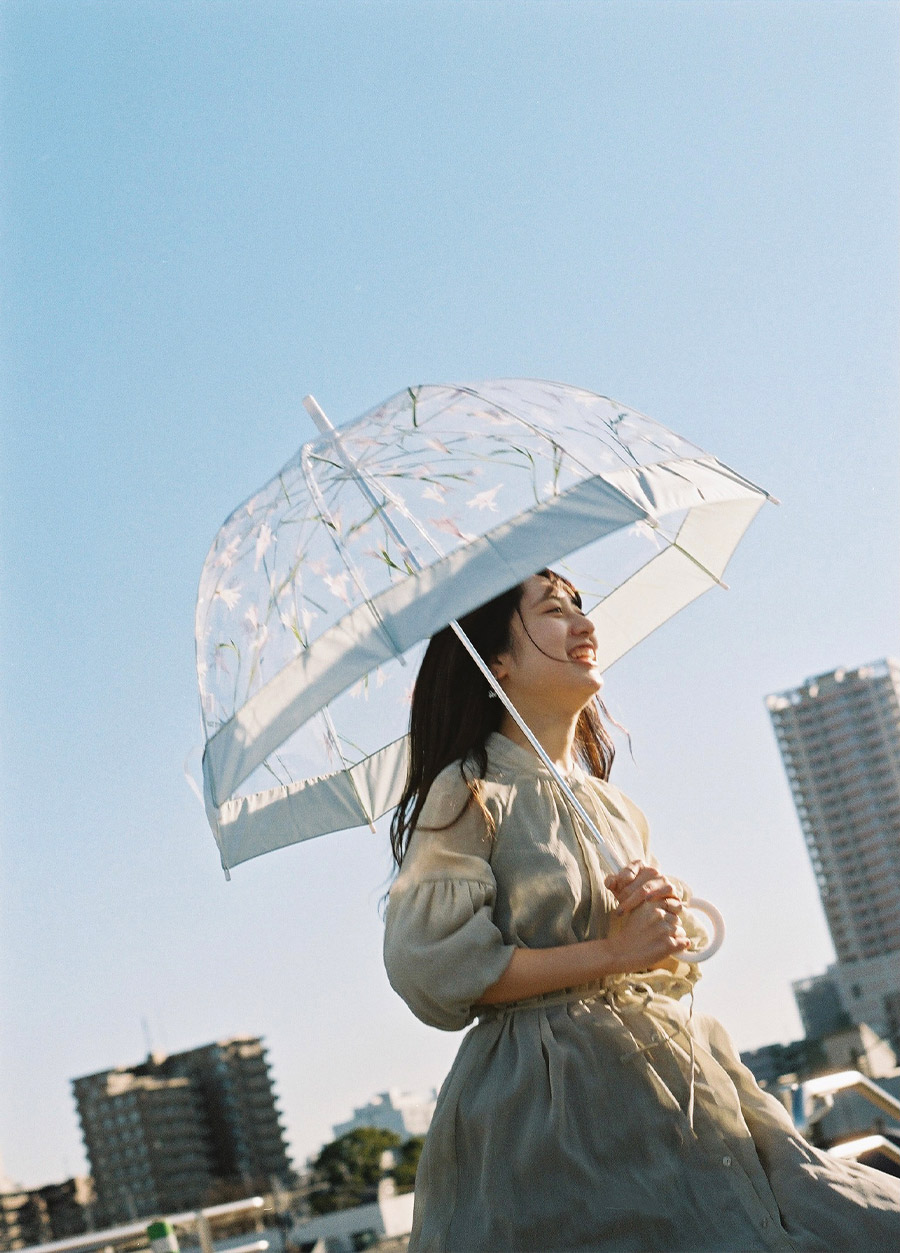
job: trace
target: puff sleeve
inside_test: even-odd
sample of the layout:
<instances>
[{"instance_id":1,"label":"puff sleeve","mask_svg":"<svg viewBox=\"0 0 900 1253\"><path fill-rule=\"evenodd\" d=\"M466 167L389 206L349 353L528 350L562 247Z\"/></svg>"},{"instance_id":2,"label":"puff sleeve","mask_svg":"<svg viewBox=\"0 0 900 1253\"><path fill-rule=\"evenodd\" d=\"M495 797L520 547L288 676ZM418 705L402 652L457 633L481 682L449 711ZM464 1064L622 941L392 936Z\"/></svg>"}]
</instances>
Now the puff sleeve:
<instances>
[{"instance_id":1,"label":"puff sleeve","mask_svg":"<svg viewBox=\"0 0 900 1253\"><path fill-rule=\"evenodd\" d=\"M506 969L516 946L506 944L492 917L497 888L489 860L492 838L480 807L473 802L456 763L446 768L433 783L400 871L389 893L384 946L385 965L390 983L418 1018L427 1024L445 1030L461 1030L475 1018L473 1006Z\"/></svg>"}]
</instances>

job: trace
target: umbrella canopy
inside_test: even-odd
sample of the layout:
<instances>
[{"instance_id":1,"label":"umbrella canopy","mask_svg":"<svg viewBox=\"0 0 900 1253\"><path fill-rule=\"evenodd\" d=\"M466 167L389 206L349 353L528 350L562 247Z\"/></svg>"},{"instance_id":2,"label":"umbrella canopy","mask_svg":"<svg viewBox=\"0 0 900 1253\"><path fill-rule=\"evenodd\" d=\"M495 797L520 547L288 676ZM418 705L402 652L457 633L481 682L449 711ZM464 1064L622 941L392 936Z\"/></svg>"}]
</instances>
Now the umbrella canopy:
<instances>
[{"instance_id":1,"label":"umbrella canopy","mask_svg":"<svg viewBox=\"0 0 900 1253\"><path fill-rule=\"evenodd\" d=\"M479 384L410 387L354 421L307 442L270 482L228 518L213 543L202 573L196 615L198 673L206 742L203 765L206 806L224 868L312 836L369 823L395 807L405 782L409 694L424 641L444 626L547 565L562 569L578 585L598 632L598 664L605 669L658 626L720 580L728 559L768 494L658 423L607 398L571 386L526 380L499 380Z\"/></svg>"}]
</instances>

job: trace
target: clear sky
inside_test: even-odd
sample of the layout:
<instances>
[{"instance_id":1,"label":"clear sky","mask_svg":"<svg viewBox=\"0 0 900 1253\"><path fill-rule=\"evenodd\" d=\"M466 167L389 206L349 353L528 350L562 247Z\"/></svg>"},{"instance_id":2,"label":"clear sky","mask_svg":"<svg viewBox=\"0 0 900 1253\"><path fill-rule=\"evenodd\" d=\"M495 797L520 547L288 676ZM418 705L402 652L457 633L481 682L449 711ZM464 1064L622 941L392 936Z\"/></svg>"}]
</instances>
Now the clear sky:
<instances>
[{"instance_id":1,"label":"clear sky","mask_svg":"<svg viewBox=\"0 0 900 1253\"><path fill-rule=\"evenodd\" d=\"M634 735L636 765L622 745L614 777L648 812L661 862L719 905L730 924L726 947L706 968L697 1009L720 1016L743 1049L801 1034L789 981L821 970L834 957L764 705L765 695L837 667L898 653L898 8L897 3L421 0L411 3L155 0L7 0L2 6L2 669L3 766L1 1154L11 1177L33 1186L85 1169L69 1079L143 1057L147 1044L173 1051L237 1033L264 1034L298 1164L376 1090L439 1085L460 1040L419 1025L386 985L378 904L390 870L385 831L338 834L243 865L226 884L202 810L184 780L183 761L201 747L192 636L195 588L209 543L225 517L313 434L300 398L312 391L336 423L410 384L523 375L563 380L613 396L684 434L775 493L729 567L730 592L713 591L609 672L605 697Z\"/></svg>"}]
</instances>

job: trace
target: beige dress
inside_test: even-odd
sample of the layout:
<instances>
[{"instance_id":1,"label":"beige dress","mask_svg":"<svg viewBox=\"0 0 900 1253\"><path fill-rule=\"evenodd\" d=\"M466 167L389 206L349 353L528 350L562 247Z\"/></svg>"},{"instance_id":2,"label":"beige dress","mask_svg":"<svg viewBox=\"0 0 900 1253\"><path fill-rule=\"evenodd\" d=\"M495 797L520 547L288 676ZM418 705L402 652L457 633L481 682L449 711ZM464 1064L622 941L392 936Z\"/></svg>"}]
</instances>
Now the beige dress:
<instances>
[{"instance_id":1,"label":"beige dress","mask_svg":"<svg viewBox=\"0 0 900 1253\"><path fill-rule=\"evenodd\" d=\"M484 800L497 828L493 840L474 804L446 831L426 831L454 819L468 795L455 764L436 779L389 899L384 958L391 983L421 1020L444 1030L461 1030L474 1020L441 1091L417 1175L412 1253L568 1253L575 1250L639 1250L648 1253L768 1250L900 1250L900 1181L866 1167L829 1158L802 1139L779 1102L761 1091L718 1021L690 1010L696 968L680 962L677 974L659 971L501 1007L476 1009L481 994L502 975L515 948L561 945L608 934L614 904L591 839L583 832L553 778L535 755L496 733L489 740ZM648 858L646 820L618 789L575 769L568 782L623 859Z\"/></svg>"}]
</instances>

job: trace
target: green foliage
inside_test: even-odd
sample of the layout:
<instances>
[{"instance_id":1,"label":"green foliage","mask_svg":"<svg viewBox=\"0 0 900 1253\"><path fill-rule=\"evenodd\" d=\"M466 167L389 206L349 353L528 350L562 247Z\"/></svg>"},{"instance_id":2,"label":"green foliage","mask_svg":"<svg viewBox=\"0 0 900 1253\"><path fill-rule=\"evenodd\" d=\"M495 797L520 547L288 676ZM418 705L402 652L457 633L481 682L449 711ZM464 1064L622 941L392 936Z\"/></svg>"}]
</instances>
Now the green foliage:
<instances>
[{"instance_id":1,"label":"green foliage","mask_svg":"<svg viewBox=\"0 0 900 1253\"><path fill-rule=\"evenodd\" d=\"M378 1183L382 1175L381 1156L387 1150L397 1149L402 1143L400 1136L393 1132L381 1129L368 1127L355 1129L324 1146L313 1164L313 1174L316 1182L309 1196L309 1203L314 1213L322 1214L363 1204L375 1199Z\"/></svg>"},{"instance_id":2,"label":"green foliage","mask_svg":"<svg viewBox=\"0 0 900 1253\"><path fill-rule=\"evenodd\" d=\"M424 1136L414 1136L407 1140L400 1148L398 1152L398 1161L392 1173L395 1181L398 1192L408 1192L414 1189L416 1173L424 1142Z\"/></svg>"}]
</instances>

